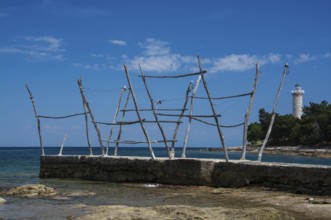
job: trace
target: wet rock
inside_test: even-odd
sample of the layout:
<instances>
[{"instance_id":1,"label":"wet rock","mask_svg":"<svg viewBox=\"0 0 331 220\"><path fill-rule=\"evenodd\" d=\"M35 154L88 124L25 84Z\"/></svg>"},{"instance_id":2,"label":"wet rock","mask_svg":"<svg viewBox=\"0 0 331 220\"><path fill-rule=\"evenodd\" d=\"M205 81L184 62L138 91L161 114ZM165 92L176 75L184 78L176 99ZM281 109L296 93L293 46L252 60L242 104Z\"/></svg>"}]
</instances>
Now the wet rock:
<instances>
[{"instance_id":1,"label":"wet rock","mask_svg":"<svg viewBox=\"0 0 331 220\"><path fill-rule=\"evenodd\" d=\"M45 186L46 185L38 184L28 184L30 185L25 185L17 187L10 189L5 192L6 195L14 196L29 197L45 197L54 196L57 194L54 188Z\"/></svg>"},{"instance_id":2,"label":"wet rock","mask_svg":"<svg viewBox=\"0 0 331 220\"><path fill-rule=\"evenodd\" d=\"M1 205L7 202L6 201L6 200L2 198L0 198L0 205Z\"/></svg>"}]
</instances>

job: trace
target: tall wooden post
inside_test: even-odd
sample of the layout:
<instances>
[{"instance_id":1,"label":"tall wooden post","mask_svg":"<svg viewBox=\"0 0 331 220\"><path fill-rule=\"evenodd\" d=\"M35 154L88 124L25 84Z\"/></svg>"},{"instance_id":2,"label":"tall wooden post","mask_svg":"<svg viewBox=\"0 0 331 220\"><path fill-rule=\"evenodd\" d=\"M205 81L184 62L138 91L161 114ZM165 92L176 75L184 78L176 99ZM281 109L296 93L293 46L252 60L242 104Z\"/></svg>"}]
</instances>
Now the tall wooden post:
<instances>
[{"instance_id":1,"label":"tall wooden post","mask_svg":"<svg viewBox=\"0 0 331 220\"><path fill-rule=\"evenodd\" d=\"M186 109L189 98L189 93L191 92L193 84L193 81L191 80L188 87L186 91L186 94L184 104L179 117L177 121L177 122L173 137L171 149L171 156L174 157L175 153L175 143L177 136L177 135L181 121L183 117L183 115Z\"/></svg>"},{"instance_id":2,"label":"tall wooden post","mask_svg":"<svg viewBox=\"0 0 331 220\"><path fill-rule=\"evenodd\" d=\"M142 129L145 136L146 140L147 141L149 150L151 154L152 159L155 159L155 156L152 148L150 139L144 126L143 121L141 117L139 109L135 95L131 82L130 78L126 65L124 65L124 68L127 80L129 87L129 91L131 92L134 103L135 108L136 112L138 118Z\"/></svg>"},{"instance_id":3,"label":"tall wooden post","mask_svg":"<svg viewBox=\"0 0 331 220\"><path fill-rule=\"evenodd\" d=\"M189 115L190 115L188 124L184 141L184 145L183 146L181 158L186 158L186 151L188 140L188 138L190 131L192 120L193 110L194 104L194 100L199 84L201 80L201 75L203 74L200 74L197 80L191 96L190 107L190 111Z\"/></svg>"},{"instance_id":4,"label":"tall wooden post","mask_svg":"<svg viewBox=\"0 0 331 220\"><path fill-rule=\"evenodd\" d=\"M91 156L93 155L92 146L90 140L89 132L88 121L88 113L86 108L87 108L85 103L83 99L82 98L83 110L84 110L85 124L86 135L88 146L89 151L89 155ZM82 92L84 91L82 90L80 90L81 97L82 96L83 96ZM82 78L80 78L81 84L82 82Z\"/></svg>"},{"instance_id":5,"label":"tall wooden post","mask_svg":"<svg viewBox=\"0 0 331 220\"><path fill-rule=\"evenodd\" d=\"M65 133L63 139L60 149L58 156L62 156L62 154L65 142L67 138L67 133Z\"/></svg>"},{"instance_id":6,"label":"tall wooden post","mask_svg":"<svg viewBox=\"0 0 331 220\"><path fill-rule=\"evenodd\" d=\"M256 72L253 89L251 94L250 97L249 105L245 115L244 130L242 151L241 160L245 160L246 158L247 139L247 135L249 118L250 114L254 99L255 94L258 81L260 74L259 65L260 64L256 63Z\"/></svg>"},{"instance_id":7,"label":"tall wooden post","mask_svg":"<svg viewBox=\"0 0 331 220\"><path fill-rule=\"evenodd\" d=\"M45 155L44 150L42 139L41 132L40 123L40 119L36 109L36 104L35 106L34 98L27 84L26 83L26 88L30 96L30 98L34 111L36 120L37 120L38 133L40 145L41 151L41 155L43 156Z\"/></svg>"},{"instance_id":8,"label":"tall wooden post","mask_svg":"<svg viewBox=\"0 0 331 220\"><path fill-rule=\"evenodd\" d=\"M102 155L103 157L105 153L104 148L102 141L102 139L101 134L96 122L95 123L95 119L88 102L87 101L84 92L82 84L82 79L78 80L78 82L77 80L80 91L83 102L83 103L87 108L91 118L93 124L96 130L98 138L102 153Z\"/></svg>"},{"instance_id":9,"label":"tall wooden post","mask_svg":"<svg viewBox=\"0 0 331 220\"><path fill-rule=\"evenodd\" d=\"M202 71L200 60L199 56L198 55L198 60L199 68L201 73L201 77L205 90L207 94L208 99L212 110L215 122L217 127L217 132L218 130L219 135L223 148L225 156L226 162L230 161L229 160L227 149L227 148L225 145L224 136L219 123L218 117L215 110L210 93L209 92L207 84L203 74Z\"/></svg>"},{"instance_id":10,"label":"tall wooden post","mask_svg":"<svg viewBox=\"0 0 331 220\"><path fill-rule=\"evenodd\" d=\"M263 151L269 139L270 134L272 130L272 129L276 114L276 110L280 93L286 75L288 71L288 65L287 63L284 67L284 69L282 77L278 90L274 103L272 115L270 123L268 129L267 133L261 147L259 151L258 157L258 161L261 162Z\"/></svg>"},{"instance_id":11,"label":"tall wooden post","mask_svg":"<svg viewBox=\"0 0 331 220\"><path fill-rule=\"evenodd\" d=\"M119 130L116 143L115 146L114 152L114 156L117 156L118 152L119 143L121 138L122 130L122 126L124 125L120 124ZM131 95L131 91L129 89L127 96L123 109L121 120L122 121L123 121L126 113L126 109Z\"/></svg>"},{"instance_id":12,"label":"tall wooden post","mask_svg":"<svg viewBox=\"0 0 331 220\"><path fill-rule=\"evenodd\" d=\"M113 130L115 126L116 121L118 114L123 95L126 90L126 86L122 86L124 87L121 90L120 95L117 106L114 116L113 121L112 120L113 125L111 127L107 143L106 155L108 155L108 151L110 146L110 143L113 132Z\"/></svg>"},{"instance_id":13,"label":"tall wooden post","mask_svg":"<svg viewBox=\"0 0 331 220\"><path fill-rule=\"evenodd\" d=\"M165 146L169 159L171 159L172 158L170 153L168 143L165 134L161 125L158 119L158 118L155 107L154 102L153 100L150 92L147 85L145 76L143 71L142 70L141 66L139 65L143 82L151 104L151 108L156 122L161 133Z\"/></svg>"}]
</instances>

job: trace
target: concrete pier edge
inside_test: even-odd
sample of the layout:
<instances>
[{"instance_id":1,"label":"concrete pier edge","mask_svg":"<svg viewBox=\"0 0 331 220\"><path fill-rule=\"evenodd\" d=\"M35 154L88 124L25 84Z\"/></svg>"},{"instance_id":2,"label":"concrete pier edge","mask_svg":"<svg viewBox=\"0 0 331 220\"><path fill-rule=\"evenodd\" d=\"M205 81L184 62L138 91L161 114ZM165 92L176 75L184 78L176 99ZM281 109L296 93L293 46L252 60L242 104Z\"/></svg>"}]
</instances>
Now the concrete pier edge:
<instances>
[{"instance_id":1,"label":"concrete pier edge","mask_svg":"<svg viewBox=\"0 0 331 220\"><path fill-rule=\"evenodd\" d=\"M331 166L314 165L281 163L272 163L249 161L236 161L225 162L225 160L209 159L196 159L192 158L182 159L174 159L158 158L154 160L146 157L122 157L82 156L79 155L75 156L40 156L40 178L76 178L102 181L132 183L152 183L182 185L190 185L220 187L232 187L236 188L250 185L265 186L280 190L288 191L299 193L325 195L331 195Z\"/></svg>"}]
</instances>

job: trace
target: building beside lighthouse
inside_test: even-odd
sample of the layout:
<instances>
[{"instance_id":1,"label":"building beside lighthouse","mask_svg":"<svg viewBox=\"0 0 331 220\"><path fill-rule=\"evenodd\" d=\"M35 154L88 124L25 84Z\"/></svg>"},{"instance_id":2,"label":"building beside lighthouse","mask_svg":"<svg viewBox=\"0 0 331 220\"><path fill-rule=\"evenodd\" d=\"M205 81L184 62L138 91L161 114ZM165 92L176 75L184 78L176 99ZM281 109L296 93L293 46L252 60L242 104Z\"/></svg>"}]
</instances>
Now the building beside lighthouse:
<instances>
[{"instance_id":1,"label":"building beside lighthouse","mask_svg":"<svg viewBox=\"0 0 331 220\"><path fill-rule=\"evenodd\" d=\"M303 91L299 83L297 83L293 91L291 91L293 98L293 106L292 115L295 117L300 119L302 115L303 111L303 99L304 89Z\"/></svg>"}]
</instances>

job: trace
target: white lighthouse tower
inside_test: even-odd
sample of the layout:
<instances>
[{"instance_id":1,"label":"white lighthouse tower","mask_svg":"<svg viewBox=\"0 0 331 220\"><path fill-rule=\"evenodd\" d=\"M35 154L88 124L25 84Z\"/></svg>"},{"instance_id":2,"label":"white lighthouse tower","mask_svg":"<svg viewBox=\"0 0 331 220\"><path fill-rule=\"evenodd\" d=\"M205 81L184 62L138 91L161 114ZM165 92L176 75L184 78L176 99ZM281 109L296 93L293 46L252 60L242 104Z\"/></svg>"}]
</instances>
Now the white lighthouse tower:
<instances>
[{"instance_id":1,"label":"white lighthouse tower","mask_svg":"<svg viewBox=\"0 0 331 220\"><path fill-rule=\"evenodd\" d=\"M292 115L295 117L300 119L302 115L303 102L303 98L304 90L303 91L299 83L296 83L295 87L293 91L291 91L293 98L293 111Z\"/></svg>"}]
</instances>

